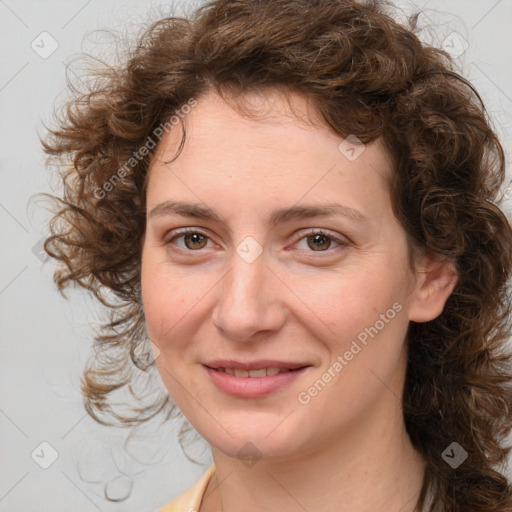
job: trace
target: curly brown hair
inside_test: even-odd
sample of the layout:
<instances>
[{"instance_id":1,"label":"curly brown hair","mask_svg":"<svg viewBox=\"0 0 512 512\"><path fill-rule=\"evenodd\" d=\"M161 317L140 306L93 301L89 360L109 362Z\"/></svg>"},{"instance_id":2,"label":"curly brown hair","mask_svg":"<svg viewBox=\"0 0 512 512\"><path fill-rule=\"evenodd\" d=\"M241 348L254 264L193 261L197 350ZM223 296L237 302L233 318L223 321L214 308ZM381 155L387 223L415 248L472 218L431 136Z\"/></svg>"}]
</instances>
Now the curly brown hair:
<instances>
[{"instance_id":1,"label":"curly brown hair","mask_svg":"<svg viewBox=\"0 0 512 512\"><path fill-rule=\"evenodd\" d=\"M382 138L395 166L390 189L394 212L407 233L411 255L418 249L443 255L455 262L459 279L439 318L423 323L410 322L407 339L409 355L403 401L404 418L409 437L428 463L418 506L423 508L430 493L434 498L428 510L487 512L512 512L512 489L503 472L510 447L503 445L512 428L512 355L506 350L511 331L510 281L512 257L512 228L497 204L505 175L505 156L479 93L455 69L454 61L446 52L421 43L417 35L417 15L410 17L408 29L394 20L386 2L343 0L213 0L199 7L191 17L169 17L151 23L119 66L95 71L98 78L87 92L76 94L42 143L50 161L69 158L62 173L64 191L60 198L52 196L55 208L44 250L59 262L53 278L61 292L72 282L93 293L111 315L95 338L95 354L84 373L82 387L86 409L98 422L110 424L97 413L106 413L125 425L141 423L161 412L176 410L168 394L148 405L132 406L133 416L117 414L109 401L112 392L127 388L134 394L134 379L155 366L145 367L133 353L147 337L140 291L142 241L145 228L145 199L148 170L163 126L168 131L170 118L179 119L180 107L214 89L225 97L235 98L250 90L279 87L310 97L327 125L342 137L355 134L364 144ZM468 452L468 459L454 471L443 459L441 454L454 440ZM105 299L102 289L111 290L117 299L111 303ZM154 147L147 149L150 138Z\"/></svg>"}]
</instances>

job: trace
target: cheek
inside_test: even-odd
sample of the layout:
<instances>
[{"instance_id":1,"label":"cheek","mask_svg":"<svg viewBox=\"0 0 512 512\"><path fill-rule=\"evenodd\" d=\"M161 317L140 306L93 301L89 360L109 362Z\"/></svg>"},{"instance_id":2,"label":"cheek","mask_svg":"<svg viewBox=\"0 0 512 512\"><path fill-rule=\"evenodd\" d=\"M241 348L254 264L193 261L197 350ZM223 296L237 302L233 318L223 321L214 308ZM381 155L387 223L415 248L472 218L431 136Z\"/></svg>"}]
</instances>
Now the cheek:
<instances>
[{"instance_id":1,"label":"cheek","mask_svg":"<svg viewBox=\"0 0 512 512\"><path fill-rule=\"evenodd\" d=\"M406 293L400 273L375 273L375 267L371 273L355 272L350 275L346 274L336 282L325 283L322 290L310 288L311 309L323 320L325 336L319 336L326 349L328 356L324 360L321 380L329 383L320 398L311 398L315 413L321 415L335 403L339 404L338 415L332 414L333 421L350 411L354 414L358 413L380 393L388 388L383 383L391 383L404 355L403 349L408 323L408 317L406 313ZM316 380L312 379L310 388L302 390L316 397Z\"/></svg>"},{"instance_id":2,"label":"cheek","mask_svg":"<svg viewBox=\"0 0 512 512\"><path fill-rule=\"evenodd\" d=\"M173 353L183 354L185 347L190 346L190 338L198 324L197 315L201 313L208 292L214 284L204 277L194 276L193 270L176 271L158 257L157 250L153 254L150 249L143 256L141 274L142 297L144 308L147 330L150 338L158 347L164 356ZM168 360L176 360L175 355Z\"/></svg>"},{"instance_id":3,"label":"cheek","mask_svg":"<svg viewBox=\"0 0 512 512\"><path fill-rule=\"evenodd\" d=\"M307 307L301 306L305 313L302 318L310 327L314 325L325 334L318 336L336 343L344 344L366 328L372 326L380 319L380 315L388 313L385 319L396 316L396 309L403 309L404 283L399 272L395 272L387 265L374 265L370 263L365 265L360 264L340 271L309 279L298 277L289 284L296 297ZM393 304L398 302L403 306L396 306L393 310Z\"/></svg>"},{"instance_id":4,"label":"cheek","mask_svg":"<svg viewBox=\"0 0 512 512\"><path fill-rule=\"evenodd\" d=\"M141 276L141 280L142 298L147 328L150 337L159 347L161 351L164 347L161 344L165 331L170 329L170 317L177 309L169 302L172 300L176 301L176 293L170 293L170 284L167 278L163 275L162 266L155 257L155 251L150 248L144 248L142 259Z\"/></svg>"},{"instance_id":5,"label":"cheek","mask_svg":"<svg viewBox=\"0 0 512 512\"><path fill-rule=\"evenodd\" d=\"M173 289L169 287L169 283L161 279L155 278L147 275L142 285L142 293L146 324L148 333L152 341L156 342L160 350L164 351L168 350L167 344L165 340L173 336L175 330L174 326L179 326L180 321L184 316L186 312L185 299L181 297Z\"/></svg>"},{"instance_id":6,"label":"cheek","mask_svg":"<svg viewBox=\"0 0 512 512\"><path fill-rule=\"evenodd\" d=\"M171 397L182 406L187 397L183 396L183 390L180 383L183 379L183 372L187 370L184 364L187 358L186 346L188 341L183 334L183 327L186 327L184 316L191 307L186 307L186 301L180 294L180 288L170 284L169 278L163 275L157 264L152 266L149 258L144 261L141 274L142 295L147 331L150 339L159 349L159 355L156 359L156 365L161 378Z\"/></svg>"}]
</instances>

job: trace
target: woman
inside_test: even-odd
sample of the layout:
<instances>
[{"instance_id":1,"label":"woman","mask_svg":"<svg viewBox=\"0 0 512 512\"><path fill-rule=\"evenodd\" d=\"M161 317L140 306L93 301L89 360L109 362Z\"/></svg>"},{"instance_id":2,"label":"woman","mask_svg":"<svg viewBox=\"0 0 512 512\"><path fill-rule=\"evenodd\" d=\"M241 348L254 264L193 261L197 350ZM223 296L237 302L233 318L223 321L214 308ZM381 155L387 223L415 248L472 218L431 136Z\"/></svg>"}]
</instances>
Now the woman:
<instances>
[{"instance_id":1,"label":"woman","mask_svg":"<svg viewBox=\"0 0 512 512\"><path fill-rule=\"evenodd\" d=\"M512 235L508 221L496 204L504 177L504 154L476 90L453 70L448 54L422 44L412 32L393 21L380 2L281 0L213 0L200 8L190 20L171 18L158 21L142 37L126 64L104 74L95 91L71 104L66 117L43 143L49 156L73 158L45 248L61 264L54 277L61 290L72 281L93 292L105 305L104 286L115 294L111 323L97 339L98 355L85 372L83 390L90 415L106 412L127 423L141 422L164 410L169 418L176 406L211 446L214 464L192 488L160 510L214 512L278 510L378 511L512 511L511 486L501 471L508 449L504 440L511 430L510 304L508 298ZM147 346L146 331L168 396L129 419L116 414L107 401L110 393L130 384L137 372L150 370L142 354Z\"/></svg>"}]
</instances>

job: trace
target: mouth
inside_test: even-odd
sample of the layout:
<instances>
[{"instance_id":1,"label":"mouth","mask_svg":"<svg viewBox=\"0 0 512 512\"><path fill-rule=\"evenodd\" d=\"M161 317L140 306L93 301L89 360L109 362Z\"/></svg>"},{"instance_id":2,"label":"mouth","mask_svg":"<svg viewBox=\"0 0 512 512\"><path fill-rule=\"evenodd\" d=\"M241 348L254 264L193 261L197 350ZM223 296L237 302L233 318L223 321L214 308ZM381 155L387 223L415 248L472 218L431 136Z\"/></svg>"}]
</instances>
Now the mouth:
<instances>
[{"instance_id":1,"label":"mouth","mask_svg":"<svg viewBox=\"0 0 512 512\"><path fill-rule=\"evenodd\" d=\"M258 361L250 363L242 363L231 360L225 361L210 362L203 365L215 387L225 394L240 398L261 398L283 389L287 387L313 366L301 363L290 363L275 361Z\"/></svg>"},{"instance_id":2,"label":"mouth","mask_svg":"<svg viewBox=\"0 0 512 512\"><path fill-rule=\"evenodd\" d=\"M224 367L210 367L206 365L210 369L240 378L260 378L268 376L272 376L283 373L293 372L308 367L304 366L297 368L288 368L270 367L248 370L240 368Z\"/></svg>"}]
</instances>

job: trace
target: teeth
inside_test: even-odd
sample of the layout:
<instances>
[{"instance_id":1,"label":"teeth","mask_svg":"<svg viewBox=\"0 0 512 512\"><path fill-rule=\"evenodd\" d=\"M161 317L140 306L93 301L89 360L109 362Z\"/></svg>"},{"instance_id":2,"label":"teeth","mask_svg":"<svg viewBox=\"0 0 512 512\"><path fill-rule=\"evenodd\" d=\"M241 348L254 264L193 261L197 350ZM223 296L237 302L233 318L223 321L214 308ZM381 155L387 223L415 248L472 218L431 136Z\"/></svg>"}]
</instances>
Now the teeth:
<instances>
[{"instance_id":1,"label":"teeth","mask_svg":"<svg viewBox=\"0 0 512 512\"><path fill-rule=\"evenodd\" d=\"M263 369L252 370L248 371L249 378L250 377L264 377L267 375L266 371L267 370L263 368Z\"/></svg>"},{"instance_id":2,"label":"teeth","mask_svg":"<svg viewBox=\"0 0 512 512\"><path fill-rule=\"evenodd\" d=\"M217 370L233 376L244 378L247 377L260 377L271 376L275 375L279 373L284 373L290 371L289 369L279 368L265 368L252 370L248 371L243 369L223 368L217 368Z\"/></svg>"}]
</instances>

